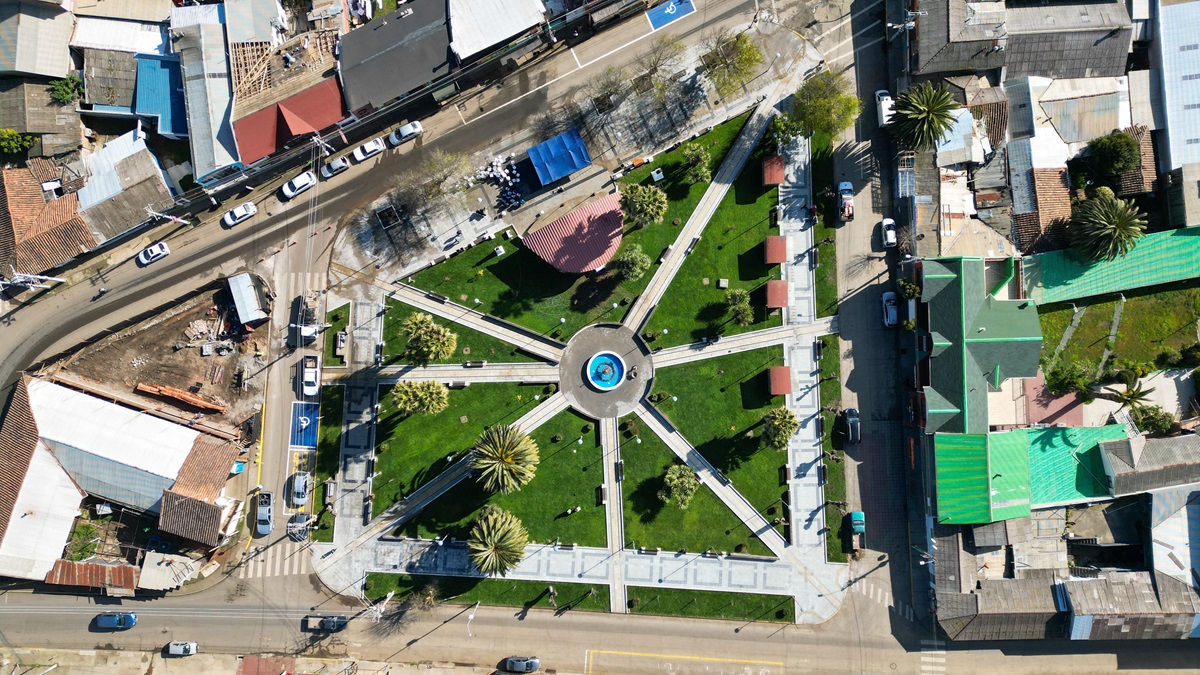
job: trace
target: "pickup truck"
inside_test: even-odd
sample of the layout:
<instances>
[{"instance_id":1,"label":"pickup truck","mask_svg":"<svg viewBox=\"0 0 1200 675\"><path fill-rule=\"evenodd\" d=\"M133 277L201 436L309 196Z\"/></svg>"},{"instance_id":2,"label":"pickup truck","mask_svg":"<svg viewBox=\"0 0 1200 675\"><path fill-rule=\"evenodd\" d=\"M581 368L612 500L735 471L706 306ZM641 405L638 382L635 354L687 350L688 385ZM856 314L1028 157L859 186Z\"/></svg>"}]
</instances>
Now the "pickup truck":
<instances>
[{"instance_id":1,"label":"pickup truck","mask_svg":"<svg viewBox=\"0 0 1200 675\"><path fill-rule=\"evenodd\" d=\"M297 298L294 305L293 322L289 324L288 343L290 347L295 348L306 346L315 342L319 326L317 320L317 312L319 300L316 292L311 292Z\"/></svg>"},{"instance_id":2,"label":"pickup truck","mask_svg":"<svg viewBox=\"0 0 1200 675\"><path fill-rule=\"evenodd\" d=\"M319 389L319 374L318 370L319 366L318 358L313 355L307 355L303 357L301 365L301 388L304 396L317 396Z\"/></svg>"},{"instance_id":3,"label":"pickup truck","mask_svg":"<svg viewBox=\"0 0 1200 675\"><path fill-rule=\"evenodd\" d=\"M852 183L847 181L840 183L838 187L839 214L840 220L847 222L854 220L854 191Z\"/></svg>"},{"instance_id":4,"label":"pickup truck","mask_svg":"<svg viewBox=\"0 0 1200 675\"><path fill-rule=\"evenodd\" d=\"M865 551L865 513L856 511L849 514L851 526L851 549L852 553L856 559L861 558Z\"/></svg>"}]
</instances>

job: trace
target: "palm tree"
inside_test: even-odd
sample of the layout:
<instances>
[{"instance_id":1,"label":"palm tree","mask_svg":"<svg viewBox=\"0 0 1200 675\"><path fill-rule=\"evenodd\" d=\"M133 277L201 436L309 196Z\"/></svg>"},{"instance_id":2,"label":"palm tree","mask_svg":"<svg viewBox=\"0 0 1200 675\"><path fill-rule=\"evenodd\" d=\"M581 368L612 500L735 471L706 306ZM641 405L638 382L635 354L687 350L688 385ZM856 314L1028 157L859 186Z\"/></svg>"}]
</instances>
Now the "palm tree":
<instances>
[{"instance_id":1,"label":"palm tree","mask_svg":"<svg viewBox=\"0 0 1200 675\"><path fill-rule=\"evenodd\" d=\"M1146 390L1133 371L1126 370L1121 373L1124 389L1109 387L1104 388L1105 394L1101 394L1102 397L1120 404L1122 408L1128 407L1136 409L1144 406L1149 399L1154 387Z\"/></svg>"},{"instance_id":2,"label":"palm tree","mask_svg":"<svg viewBox=\"0 0 1200 675\"><path fill-rule=\"evenodd\" d=\"M472 460L472 467L481 472L480 479L488 491L508 494L519 489L534 478L536 467L540 463L537 443L516 427L507 425L490 427L484 431L474 446Z\"/></svg>"},{"instance_id":3,"label":"palm tree","mask_svg":"<svg viewBox=\"0 0 1200 675\"><path fill-rule=\"evenodd\" d=\"M455 353L457 345L457 335L448 328L436 323L429 314L417 312L403 320L400 331L406 340L405 356L417 365L427 365L434 361L446 359Z\"/></svg>"},{"instance_id":4,"label":"palm tree","mask_svg":"<svg viewBox=\"0 0 1200 675\"><path fill-rule=\"evenodd\" d=\"M1112 196L1111 191L1103 192L1098 190L1096 196L1086 200L1076 207L1069 230L1072 246L1082 255L1093 261L1109 261L1128 254L1135 246L1139 238L1144 234L1147 223L1145 215L1131 202Z\"/></svg>"},{"instance_id":5,"label":"palm tree","mask_svg":"<svg viewBox=\"0 0 1200 675\"><path fill-rule=\"evenodd\" d=\"M489 504L483 508L471 531L468 542L471 559L481 573L490 576L504 576L523 560L525 548L528 542L528 534L519 519L509 512Z\"/></svg>"},{"instance_id":6,"label":"palm tree","mask_svg":"<svg viewBox=\"0 0 1200 675\"><path fill-rule=\"evenodd\" d=\"M923 82L900 93L895 100L894 111L890 126L900 145L907 149L919 151L930 150L950 130L955 118L953 114L960 106L946 89L934 86L928 82Z\"/></svg>"}]
</instances>

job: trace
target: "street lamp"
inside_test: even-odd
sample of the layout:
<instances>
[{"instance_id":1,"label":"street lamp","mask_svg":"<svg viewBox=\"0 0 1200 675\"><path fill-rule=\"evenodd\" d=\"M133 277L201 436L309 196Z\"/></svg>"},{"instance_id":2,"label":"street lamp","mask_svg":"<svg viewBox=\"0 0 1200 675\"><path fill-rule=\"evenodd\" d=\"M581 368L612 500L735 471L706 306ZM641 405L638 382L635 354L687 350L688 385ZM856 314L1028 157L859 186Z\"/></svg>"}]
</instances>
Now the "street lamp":
<instances>
[{"instance_id":1,"label":"street lamp","mask_svg":"<svg viewBox=\"0 0 1200 675\"><path fill-rule=\"evenodd\" d=\"M469 613L467 624L468 636L473 638L473 634L471 633L470 626L471 623L475 617L475 612L480 605L480 601L477 602L472 609L470 615Z\"/></svg>"}]
</instances>

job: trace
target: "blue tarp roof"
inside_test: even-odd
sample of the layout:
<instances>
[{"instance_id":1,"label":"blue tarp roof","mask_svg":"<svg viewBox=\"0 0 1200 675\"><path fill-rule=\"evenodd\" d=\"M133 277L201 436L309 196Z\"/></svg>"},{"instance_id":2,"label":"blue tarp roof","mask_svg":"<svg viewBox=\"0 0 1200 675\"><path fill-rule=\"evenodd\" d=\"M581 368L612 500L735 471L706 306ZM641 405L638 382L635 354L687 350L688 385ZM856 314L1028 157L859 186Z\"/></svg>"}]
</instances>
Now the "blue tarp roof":
<instances>
[{"instance_id":1,"label":"blue tarp roof","mask_svg":"<svg viewBox=\"0 0 1200 675\"><path fill-rule=\"evenodd\" d=\"M135 57L137 61L137 75L134 111L137 115L156 118L159 133L166 135L180 137L188 135L187 122L180 61L178 55L168 55L164 56L144 54L139 54Z\"/></svg>"},{"instance_id":2,"label":"blue tarp roof","mask_svg":"<svg viewBox=\"0 0 1200 675\"><path fill-rule=\"evenodd\" d=\"M528 149L528 153L540 181L543 186L551 183L591 164L591 160L582 138L577 129L572 129Z\"/></svg>"}]
</instances>

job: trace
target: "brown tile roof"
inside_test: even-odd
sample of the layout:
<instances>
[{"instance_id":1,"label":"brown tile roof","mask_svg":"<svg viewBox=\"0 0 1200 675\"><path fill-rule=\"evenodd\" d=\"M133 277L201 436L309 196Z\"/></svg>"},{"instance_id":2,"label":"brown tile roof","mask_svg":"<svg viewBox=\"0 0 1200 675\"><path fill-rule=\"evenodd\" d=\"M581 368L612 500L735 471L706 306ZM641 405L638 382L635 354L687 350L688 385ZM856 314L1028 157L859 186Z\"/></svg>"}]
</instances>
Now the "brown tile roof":
<instances>
[{"instance_id":1,"label":"brown tile roof","mask_svg":"<svg viewBox=\"0 0 1200 675\"><path fill-rule=\"evenodd\" d=\"M191 451L181 467L175 483L170 489L164 491L160 513L159 530L210 546L219 545L223 508L216 502L228 478L238 453L237 445L202 434L196 440Z\"/></svg>"},{"instance_id":2,"label":"brown tile roof","mask_svg":"<svg viewBox=\"0 0 1200 675\"><path fill-rule=\"evenodd\" d=\"M1006 101L977 104L971 106L971 111L974 116L983 120L988 139L993 149L1001 147L1004 143L1007 134L1008 118L1008 105Z\"/></svg>"},{"instance_id":3,"label":"brown tile roof","mask_svg":"<svg viewBox=\"0 0 1200 675\"><path fill-rule=\"evenodd\" d=\"M1021 252L1027 254L1035 252L1036 247L1041 237L1041 229L1036 211L1030 213L1014 214L1012 219L1013 223L1014 236L1017 247Z\"/></svg>"},{"instance_id":4,"label":"brown tile roof","mask_svg":"<svg viewBox=\"0 0 1200 675\"><path fill-rule=\"evenodd\" d=\"M1013 215L1013 229L1018 248L1024 253L1044 252L1064 248L1068 245L1067 228L1071 215L1070 193L1066 168L1058 169L1033 169L1034 183L1037 212Z\"/></svg>"},{"instance_id":5,"label":"brown tile roof","mask_svg":"<svg viewBox=\"0 0 1200 675\"><path fill-rule=\"evenodd\" d=\"M772 155L764 158L762 163L763 183L764 186L777 186L783 184L785 177L785 167L784 158L779 155Z\"/></svg>"},{"instance_id":6,"label":"brown tile roof","mask_svg":"<svg viewBox=\"0 0 1200 675\"><path fill-rule=\"evenodd\" d=\"M1118 179L1118 188L1116 192L1118 196L1134 195L1154 191L1158 176L1155 161L1155 156L1151 134L1147 127L1138 125L1124 130L1131 135L1139 142L1141 162L1139 166L1121 175Z\"/></svg>"},{"instance_id":7,"label":"brown tile roof","mask_svg":"<svg viewBox=\"0 0 1200 675\"><path fill-rule=\"evenodd\" d=\"M769 388L771 396L780 395L784 395L792 393L792 383L790 373L790 368L787 366L774 366L769 369Z\"/></svg>"},{"instance_id":8,"label":"brown tile roof","mask_svg":"<svg viewBox=\"0 0 1200 675\"><path fill-rule=\"evenodd\" d=\"M97 244L93 234L78 214L79 200L74 193L47 202L41 189L42 179L58 175L47 160L33 160L29 168L3 169L0 173L0 270L13 264L20 272L37 273L62 264Z\"/></svg>"},{"instance_id":9,"label":"brown tile roof","mask_svg":"<svg viewBox=\"0 0 1200 675\"><path fill-rule=\"evenodd\" d=\"M113 596L133 596L139 574L139 568L123 563L112 564L96 561L73 562L66 560L58 560L44 581L49 584L74 586L105 589L106 593Z\"/></svg>"},{"instance_id":10,"label":"brown tile roof","mask_svg":"<svg viewBox=\"0 0 1200 675\"><path fill-rule=\"evenodd\" d=\"M2 540L13 512L19 491L30 465L36 447L39 441L37 426L32 413L28 396L27 381L24 377L16 383L0 424L0 540Z\"/></svg>"},{"instance_id":11,"label":"brown tile roof","mask_svg":"<svg viewBox=\"0 0 1200 675\"><path fill-rule=\"evenodd\" d=\"M787 281L781 280L771 280L767 282L766 296L767 294L767 307L773 309L786 307L789 303L789 291Z\"/></svg>"},{"instance_id":12,"label":"brown tile roof","mask_svg":"<svg viewBox=\"0 0 1200 675\"><path fill-rule=\"evenodd\" d=\"M772 235L766 237L765 246L765 260L767 264L782 264L786 262L787 258L785 238L782 236Z\"/></svg>"}]
</instances>

